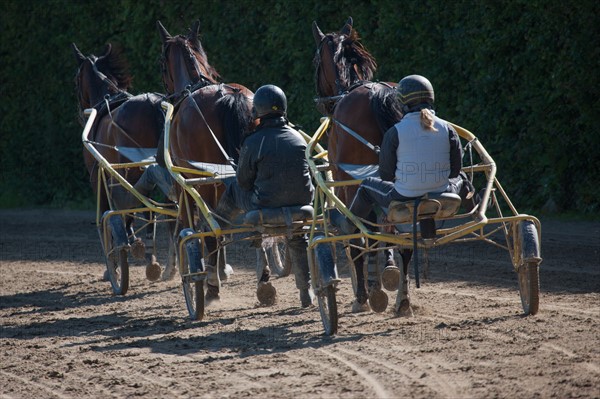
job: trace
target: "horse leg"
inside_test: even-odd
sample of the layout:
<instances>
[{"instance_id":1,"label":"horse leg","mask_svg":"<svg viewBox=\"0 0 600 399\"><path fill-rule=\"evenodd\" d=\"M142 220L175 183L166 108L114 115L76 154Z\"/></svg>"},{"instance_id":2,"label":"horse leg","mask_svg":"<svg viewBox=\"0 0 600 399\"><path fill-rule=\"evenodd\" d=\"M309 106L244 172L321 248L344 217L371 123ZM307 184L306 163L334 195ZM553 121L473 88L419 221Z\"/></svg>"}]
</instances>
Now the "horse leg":
<instances>
[{"instance_id":1,"label":"horse leg","mask_svg":"<svg viewBox=\"0 0 600 399\"><path fill-rule=\"evenodd\" d=\"M367 302L368 298L368 291L366 273L366 265L367 257L363 256L359 256L361 250L356 248L351 248L350 252L352 260L354 259L353 263L356 279L356 283L355 300L352 305L352 312L355 313L367 311L369 310L369 306Z\"/></svg>"},{"instance_id":2,"label":"horse leg","mask_svg":"<svg viewBox=\"0 0 600 399\"><path fill-rule=\"evenodd\" d=\"M178 232L177 229L178 221L171 221L167 223L168 227L169 234L168 241L168 256L166 265L164 270L162 274L162 280L167 281L171 280L175 276L176 270L176 249Z\"/></svg>"},{"instance_id":3,"label":"horse leg","mask_svg":"<svg viewBox=\"0 0 600 399\"><path fill-rule=\"evenodd\" d=\"M396 315L407 317L411 317L414 315L410 304L409 285L408 271L408 267L413 251L409 249L402 249L400 252L402 258L403 264L400 275L400 284L398 288L398 291L395 308Z\"/></svg>"},{"instance_id":4,"label":"horse leg","mask_svg":"<svg viewBox=\"0 0 600 399\"><path fill-rule=\"evenodd\" d=\"M233 272L231 265L227 263L226 258L227 260L226 253L226 247L223 247L220 252L219 250L218 266L219 276L221 281L226 281Z\"/></svg>"},{"instance_id":5,"label":"horse leg","mask_svg":"<svg viewBox=\"0 0 600 399\"><path fill-rule=\"evenodd\" d=\"M217 248L217 238L208 236L203 239L209 256L206 257L205 268L208 274L207 281L207 288L205 298L206 303L209 304L220 299L219 293L220 291L220 281L218 267L219 250Z\"/></svg>"},{"instance_id":6,"label":"horse leg","mask_svg":"<svg viewBox=\"0 0 600 399\"><path fill-rule=\"evenodd\" d=\"M276 290L269 280L270 278L270 269L268 265L268 260L266 250L262 244L262 240L257 240L254 244L256 248L256 265L257 287L256 295L259 301L262 305L269 306L273 305L276 300Z\"/></svg>"}]
</instances>

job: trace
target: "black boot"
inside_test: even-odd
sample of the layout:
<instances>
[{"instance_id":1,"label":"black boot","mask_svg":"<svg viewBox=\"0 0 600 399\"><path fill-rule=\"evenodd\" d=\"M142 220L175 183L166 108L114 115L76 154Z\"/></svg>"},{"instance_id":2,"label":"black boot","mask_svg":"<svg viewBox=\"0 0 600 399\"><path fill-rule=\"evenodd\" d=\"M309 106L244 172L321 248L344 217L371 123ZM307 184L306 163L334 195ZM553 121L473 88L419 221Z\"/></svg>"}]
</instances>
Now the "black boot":
<instances>
[{"instance_id":1,"label":"black boot","mask_svg":"<svg viewBox=\"0 0 600 399\"><path fill-rule=\"evenodd\" d=\"M336 227L344 234L351 234L355 233L358 229L346 216L336 209L332 209L329 213L331 224Z\"/></svg>"}]
</instances>

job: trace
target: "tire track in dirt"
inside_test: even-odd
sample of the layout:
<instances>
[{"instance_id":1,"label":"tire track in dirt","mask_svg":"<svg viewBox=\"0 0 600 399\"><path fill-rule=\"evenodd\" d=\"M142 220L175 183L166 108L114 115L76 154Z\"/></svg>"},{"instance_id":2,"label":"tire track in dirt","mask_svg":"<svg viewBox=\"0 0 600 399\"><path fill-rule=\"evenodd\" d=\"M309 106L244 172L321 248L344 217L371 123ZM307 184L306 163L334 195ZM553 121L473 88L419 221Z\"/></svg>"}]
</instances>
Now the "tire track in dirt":
<instances>
[{"instance_id":1,"label":"tire track in dirt","mask_svg":"<svg viewBox=\"0 0 600 399\"><path fill-rule=\"evenodd\" d=\"M506 343L511 342L517 337L523 342L531 343L537 345L542 349L552 352L559 355L564 355L572 359L576 359L580 357L573 352L557 344L546 342L540 343L537 339L526 333L512 329L508 332L500 328L490 324L486 324L485 336L495 336L496 339ZM421 316L422 318L437 322L441 319L451 319L458 323L458 327L463 328L462 324L465 320L461 317L434 312L436 318ZM600 374L600 367L593 363L580 361L582 362L575 362L576 366L583 369L582 371L590 372L593 374ZM582 310L557 306L550 306L564 311L569 310L561 316L570 316L573 314L582 314L588 316L592 316L597 315L597 312L589 312ZM437 292L446 293L456 295L457 293L446 290L438 290ZM484 296L474 295L477 297L484 298ZM505 298L500 297L501 300ZM471 297L473 294L469 294ZM532 394L536 393L532 391Z\"/></svg>"},{"instance_id":2,"label":"tire track in dirt","mask_svg":"<svg viewBox=\"0 0 600 399\"><path fill-rule=\"evenodd\" d=\"M345 358L338 354L337 354L330 350L319 348L318 350L322 353L337 360L340 363L344 364L348 368L352 370L363 378L364 381L367 382L372 391L375 393L378 398L388 398L392 397L387 391L384 386L360 366L350 360Z\"/></svg>"},{"instance_id":3,"label":"tire track in dirt","mask_svg":"<svg viewBox=\"0 0 600 399\"><path fill-rule=\"evenodd\" d=\"M2 382L6 383L10 379L16 380L22 382L27 387L34 386L51 395L58 398L63 399L70 399L74 397L70 395L66 395L61 392L57 388L52 385L38 382L31 377L27 378L13 373L2 370L0 370L0 374L4 375L7 379ZM36 397L35 393L28 391L27 395L31 397ZM42 395L37 397L48 397L44 395ZM107 395L111 396L110 392L108 392Z\"/></svg>"},{"instance_id":4,"label":"tire track in dirt","mask_svg":"<svg viewBox=\"0 0 600 399\"><path fill-rule=\"evenodd\" d=\"M395 364L384 361L382 357L389 356L389 353L383 353L379 352L377 347L369 346L367 351L372 354L377 354L381 356L374 356L352 350L337 347L336 350L364 361L368 361L370 365L377 364L387 369L401 374L418 385L423 385L435 393L434 397L439 397L456 398L464 396L467 387L449 379L432 368L427 368L416 363L415 360L421 361L424 360L426 364L434 364L449 371L451 370L446 366L448 363L441 360L434 356L427 356L425 360L423 355L418 360L414 355L410 359L406 359L403 364ZM407 350L405 354L409 353Z\"/></svg>"}]
</instances>

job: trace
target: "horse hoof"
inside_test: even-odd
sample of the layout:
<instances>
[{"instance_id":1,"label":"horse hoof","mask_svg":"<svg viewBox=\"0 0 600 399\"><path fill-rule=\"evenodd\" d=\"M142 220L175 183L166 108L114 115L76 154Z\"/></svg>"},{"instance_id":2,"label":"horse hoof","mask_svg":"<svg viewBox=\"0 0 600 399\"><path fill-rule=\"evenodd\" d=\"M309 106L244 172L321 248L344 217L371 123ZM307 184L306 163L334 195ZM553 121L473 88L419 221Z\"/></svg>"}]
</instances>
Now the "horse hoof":
<instances>
[{"instance_id":1,"label":"horse hoof","mask_svg":"<svg viewBox=\"0 0 600 399\"><path fill-rule=\"evenodd\" d=\"M207 283L207 288L205 296L205 301L206 305L208 305L214 302L216 302L220 301L219 290L219 288L211 285Z\"/></svg>"},{"instance_id":2,"label":"horse hoof","mask_svg":"<svg viewBox=\"0 0 600 399\"><path fill-rule=\"evenodd\" d=\"M409 300L405 299L401 301L399 305L397 305L395 310L396 314L397 315L403 317L413 317L414 315L412 308L411 308Z\"/></svg>"},{"instance_id":3,"label":"horse hoof","mask_svg":"<svg viewBox=\"0 0 600 399\"><path fill-rule=\"evenodd\" d=\"M276 301L277 297L277 293L275 287L269 282L264 282L260 281L258 285L256 293L258 299L261 304L265 306L272 306Z\"/></svg>"},{"instance_id":4,"label":"horse hoof","mask_svg":"<svg viewBox=\"0 0 600 399\"><path fill-rule=\"evenodd\" d=\"M380 313L385 311L388 305L388 296L384 291L380 290L373 290L369 296L369 303L372 310L377 313Z\"/></svg>"},{"instance_id":5,"label":"horse hoof","mask_svg":"<svg viewBox=\"0 0 600 399\"><path fill-rule=\"evenodd\" d=\"M152 262L146 266L146 278L150 281L156 281L160 278L161 274L161 269L160 265L156 262Z\"/></svg>"},{"instance_id":6,"label":"horse hoof","mask_svg":"<svg viewBox=\"0 0 600 399\"><path fill-rule=\"evenodd\" d=\"M352 304L352 313L357 313L366 312L370 310L369 304L366 302L362 304L355 300Z\"/></svg>"},{"instance_id":7,"label":"horse hoof","mask_svg":"<svg viewBox=\"0 0 600 399\"><path fill-rule=\"evenodd\" d=\"M109 273L108 270L105 269L102 277L102 281L110 281Z\"/></svg>"},{"instance_id":8,"label":"horse hoof","mask_svg":"<svg viewBox=\"0 0 600 399\"><path fill-rule=\"evenodd\" d=\"M225 264L225 266L224 267L219 269L219 277L221 281L225 281L233 274L233 270L230 264Z\"/></svg>"},{"instance_id":9,"label":"horse hoof","mask_svg":"<svg viewBox=\"0 0 600 399\"><path fill-rule=\"evenodd\" d=\"M168 264L165 268L165 269L162 274L162 281L168 281L172 280L175 276L175 270L176 270L174 266L169 266Z\"/></svg>"},{"instance_id":10,"label":"horse hoof","mask_svg":"<svg viewBox=\"0 0 600 399\"><path fill-rule=\"evenodd\" d=\"M131 245L131 252L134 258L139 259L144 259L145 257L146 248L144 243L141 238L136 238Z\"/></svg>"},{"instance_id":11,"label":"horse hoof","mask_svg":"<svg viewBox=\"0 0 600 399\"><path fill-rule=\"evenodd\" d=\"M384 288L389 291L394 291L398 289L400 278L400 271L398 267L394 266L388 266L383 269L381 280L382 278L382 283Z\"/></svg>"}]
</instances>

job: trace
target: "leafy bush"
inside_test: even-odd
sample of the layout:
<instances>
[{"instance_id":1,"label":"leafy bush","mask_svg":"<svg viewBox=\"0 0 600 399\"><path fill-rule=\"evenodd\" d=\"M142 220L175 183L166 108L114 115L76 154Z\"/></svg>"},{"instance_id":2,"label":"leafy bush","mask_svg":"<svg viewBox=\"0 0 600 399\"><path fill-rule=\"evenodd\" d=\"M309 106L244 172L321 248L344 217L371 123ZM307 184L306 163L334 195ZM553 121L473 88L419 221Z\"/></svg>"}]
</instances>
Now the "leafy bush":
<instances>
[{"instance_id":1,"label":"leafy bush","mask_svg":"<svg viewBox=\"0 0 600 399\"><path fill-rule=\"evenodd\" d=\"M152 0L141 3L133 0L79 1L55 0L32 2L8 0L0 17L3 32L0 41L0 79L4 95L1 105L0 170L0 206L39 205L67 206L90 203L91 191L83 164L73 79L77 67L69 44L74 41L85 54L101 53L106 42L122 46L128 58L134 75L134 93L163 91L159 68L160 42L155 23L159 19L172 34L186 33L195 18L201 20L201 40L211 62L227 82L239 82L254 90L263 84L276 83L288 93L292 121L313 132L320 116L314 105L315 87L312 60L316 47L311 34L311 23L315 19L324 32L340 29L350 14L367 48L376 56L379 66L377 80L397 81L407 74L418 73L429 77L436 90L437 114L475 132L498 164L498 176L518 208L539 209L551 198L562 210L589 213L599 212L600 181L594 167L600 163L600 137L593 125L600 111L598 100L600 47L597 17L600 7L594 0L572 2L522 1L444 2L438 1L404 2L381 0L369 2L267 1L213 1L191 2Z\"/></svg>"}]
</instances>

